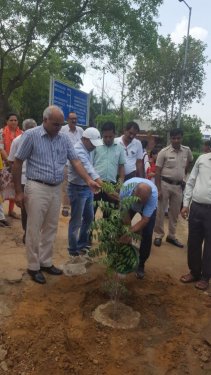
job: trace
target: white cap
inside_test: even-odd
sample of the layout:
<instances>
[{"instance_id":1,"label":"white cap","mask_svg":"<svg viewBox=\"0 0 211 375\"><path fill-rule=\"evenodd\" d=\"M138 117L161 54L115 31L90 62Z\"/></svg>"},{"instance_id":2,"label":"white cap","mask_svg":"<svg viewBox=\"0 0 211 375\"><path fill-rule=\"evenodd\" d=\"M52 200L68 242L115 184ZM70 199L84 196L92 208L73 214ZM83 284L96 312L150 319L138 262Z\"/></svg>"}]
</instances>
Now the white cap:
<instances>
[{"instance_id":1,"label":"white cap","mask_svg":"<svg viewBox=\"0 0 211 375\"><path fill-rule=\"evenodd\" d=\"M103 145L103 143L101 139L100 133L97 129L93 127L88 127L83 133L82 137L89 139L93 146L97 147L98 146Z\"/></svg>"}]
</instances>

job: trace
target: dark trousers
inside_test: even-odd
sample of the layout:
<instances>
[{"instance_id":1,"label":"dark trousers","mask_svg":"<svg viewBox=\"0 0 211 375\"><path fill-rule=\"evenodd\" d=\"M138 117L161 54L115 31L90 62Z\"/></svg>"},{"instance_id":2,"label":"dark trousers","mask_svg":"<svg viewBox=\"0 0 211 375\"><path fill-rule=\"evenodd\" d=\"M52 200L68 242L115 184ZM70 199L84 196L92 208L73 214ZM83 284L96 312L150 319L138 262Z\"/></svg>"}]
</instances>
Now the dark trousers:
<instances>
[{"instance_id":1,"label":"dark trousers","mask_svg":"<svg viewBox=\"0 0 211 375\"><path fill-rule=\"evenodd\" d=\"M156 216L156 210L155 210L150 218L148 223L143 229L141 235L141 242L139 252L139 268L144 268L145 263L148 258L149 258L151 250L152 240L153 232L155 224ZM130 210L130 216L132 220L133 216L137 213L132 210Z\"/></svg>"},{"instance_id":2,"label":"dark trousers","mask_svg":"<svg viewBox=\"0 0 211 375\"><path fill-rule=\"evenodd\" d=\"M124 181L126 181L132 178L136 177L136 171L134 171L129 174L125 175L125 177Z\"/></svg>"},{"instance_id":3,"label":"dark trousers","mask_svg":"<svg viewBox=\"0 0 211 375\"><path fill-rule=\"evenodd\" d=\"M21 207L21 215L22 227L24 231L25 232L26 232L27 220L27 214L24 204L22 209ZM26 185L21 185L22 186L22 190L24 193L24 186Z\"/></svg>"},{"instance_id":4,"label":"dark trousers","mask_svg":"<svg viewBox=\"0 0 211 375\"><path fill-rule=\"evenodd\" d=\"M118 201L111 198L105 193L106 192L101 191L99 193L94 195L94 200L95 204L94 205L94 213L95 215L98 207L98 206L97 202L101 200L104 202L107 202L112 204L115 206L112 208L116 209L120 206L119 205ZM103 218L107 218L109 215L105 212L103 212Z\"/></svg>"},{"instance_id":5,"label":"dark trousers","mask_svg":"<svg viewBox=\"0 0 211 375\"><path fill-rule=\"evenodd\" d=\"M188 265L192 275L198 278L202 276L203 278L207 279L211 278L211 205L201 204L194 202L193 201L190 208L189 223L188 246Z\"/></svg>"}]
</instances>

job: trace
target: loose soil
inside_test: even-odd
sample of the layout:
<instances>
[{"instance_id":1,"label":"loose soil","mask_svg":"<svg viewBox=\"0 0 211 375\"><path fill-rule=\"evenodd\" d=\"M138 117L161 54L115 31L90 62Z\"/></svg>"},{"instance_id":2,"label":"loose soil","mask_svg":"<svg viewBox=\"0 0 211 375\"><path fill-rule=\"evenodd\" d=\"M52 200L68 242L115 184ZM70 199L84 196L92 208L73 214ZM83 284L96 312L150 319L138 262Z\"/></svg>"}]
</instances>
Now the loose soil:
<instances>
[{"instance_id":1,"label":"loose soil","mask_svg":"<svg viewBox=\"0 0 211 375\"><path fill-rule=\"evenodd\" d=\"M91 264L83 275L69 277L64 275L59 277L46 275L47 284L41 285L33 283L25 272L26 264L24 250L21 242L22 234L20 222L13 220L11 229L0 229L1 242L0 251L0 374L19 375L64 375L68 374L79 375L181 375L201 375L211 374L211 347L208 339L204 339L204 331L208 334L211 322L211 299L209 292L203 293L195 289L193 285L183 285L178 280L180 275L187 270L186 261L186 249L178 249L164 242L161 248L152 248L152 255L147 263L145 280L137 280L134 274L130 274L125 280L128 293L123 302L141 314L140 322L137 328L126 330L114 329L101 325L93 319L92 314L97 306L109 301L103 287L107 277L103 266L97 263ZM69 261L66 249L68 219L61 217L55 249L55 265L63 265ZM181 220L178 230L178 238L185 243L187 238L187 224Z\"/></svg>"}]
</instances>

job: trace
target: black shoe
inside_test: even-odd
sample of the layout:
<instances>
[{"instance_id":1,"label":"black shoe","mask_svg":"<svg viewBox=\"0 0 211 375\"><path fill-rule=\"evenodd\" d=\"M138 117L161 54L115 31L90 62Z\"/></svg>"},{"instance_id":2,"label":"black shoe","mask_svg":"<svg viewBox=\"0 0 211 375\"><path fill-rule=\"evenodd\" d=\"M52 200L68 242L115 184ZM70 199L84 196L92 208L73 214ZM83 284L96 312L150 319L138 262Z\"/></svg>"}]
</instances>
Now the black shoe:
<instances>
[{"instance_id":1,"label":"black shoe","mask_svg":"<svg viewBox=\"0 0 211 375\"><path fill-rule=\"evenodd\" d=\"M41 266L41 271L48 273L48 274L57 276L58 275L62 275L63 273L63 271L57 268L53 265L49 267L45 267Z\"/></svg>"},{"instance_id":2,"label":"black shoe","mask_svg":"<svg viewBox=\"0 0 211 375\"><path fill-rule=\"evenodd\" d=\"M160 247L162 243L162 239L160 238L155 238L154 241L154 245L158 247Z\"/></svg>"},{"instance_id":3,"label":"black shoe","mask_svg":"<svg viewBox=\"0 0 211 375\"><path fill-rule=\"evenodd\" d=\"M172 239L168 237L166 239L166 242L170 243L171 244L172 244L177 247L182 248L185 246L176 239Z\"/></svg>"},{"instance_id":4,"label":"black shoe","mask_svg":"<svg viewBox=\"0 0 211 375\"><path fill-rule=\"evenodd\" d=\"M3 227L10 227L12 226L8 223L10 222L8 222L4 219L2 220L0 220L0 226Z\"/></svg>"},{"instance_id":5,"label":"black shoe","mask_svg":"<svg viewBox=\"0 0 211 375\"><path fill-rule=\"evenodd\" d=\"M144 269L143 267L142 267L138 269L136 273L136 277L139 279L143 279L145 274Z\"/></svg>"},{"instance_id":6,"label":"black shoe","mask_svg":"<svg viewBox=\"0 0 211 375\"><path fill-rule=\"evenodd\" d=\"M31 276L32 280L40 284L45 284L46 282L46 280L44 276L40 270L39 271L35 271L31 270L28 269L27 271L30 276Z\"/></svg>"},{"instance_id":7,"label":"black shoe","mask_svg":"<svg viewBox=\"0 0 211 375\"><path fill-rule=\"evenodd\" d=\"M73 257L78 256L80 255L78 251L68 250L70 256L75 256Z\"/></svg>"},{"instance_id":8,"label":"black shoe","mask_svg":"<svg viewBox=\"0 0 211 375\"><path fill-rule=\"evenodd\" d=\"M24 233L22 241L24 245L25 243L26 237L26 233Z\"/></svg>"}]
</instances>

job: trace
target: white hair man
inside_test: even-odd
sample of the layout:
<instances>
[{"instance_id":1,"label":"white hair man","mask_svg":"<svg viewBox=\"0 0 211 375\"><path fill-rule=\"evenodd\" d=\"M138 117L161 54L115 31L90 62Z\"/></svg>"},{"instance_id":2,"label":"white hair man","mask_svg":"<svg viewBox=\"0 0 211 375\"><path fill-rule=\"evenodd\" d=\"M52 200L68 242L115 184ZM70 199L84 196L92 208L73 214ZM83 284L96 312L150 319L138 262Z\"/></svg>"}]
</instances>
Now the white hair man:
<instances>
[{"instance_id":1,"label":"white hair man","mask_svg":"<svg viewBox=\"0 0 211 375\"><path fill-rule=\"evenodd\" d=\"M87 173L77 156L70 140L66 135L60 132L62 126L64 122L64 115L62 110L56 106L49 106L44 110L43 117L43 124L36 128L26 131L22 137L20 145L16 154L13 169L13 175L16 194L16 204L23 208L24 196L21 186L21 173L23 161L27 159L26 172L25 198L28 218L27 220L26 241L26 245L28 264L28 272L34 281L43 285L46 281L42 271L52 275L61 275L62 271L57 268L52 264L53 248L57 230L59 214L61 202L61 188L64 175L64 169L67 159L68 159L76 171L91 189L96 190L100 187Z\"/></svg>"}]
</instances>

